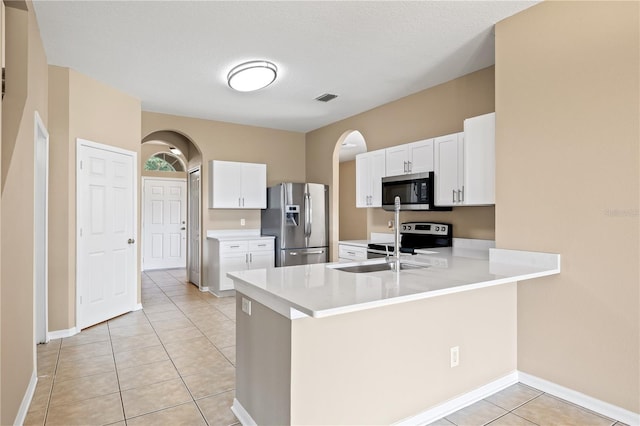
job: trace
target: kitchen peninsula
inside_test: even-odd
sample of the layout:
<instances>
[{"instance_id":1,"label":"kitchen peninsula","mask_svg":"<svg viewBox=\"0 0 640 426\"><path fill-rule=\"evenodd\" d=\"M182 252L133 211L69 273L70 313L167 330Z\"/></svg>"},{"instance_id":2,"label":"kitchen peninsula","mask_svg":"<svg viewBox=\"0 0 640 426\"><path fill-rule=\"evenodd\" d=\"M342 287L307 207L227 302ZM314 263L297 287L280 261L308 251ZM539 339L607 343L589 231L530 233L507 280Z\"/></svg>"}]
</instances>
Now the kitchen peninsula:
<instances>
[{"instance_id":1,"label":"kitchen peninsula","mask_svg":"<svg viewBox=\"0 0 640 426\"><path fill-rule=\"evenodd\" d=\"M383 258L357 263L317 264L229 273L236 287L237 332L236 399L232 408L243 424L388 424L405 421L411 423L428 419L420 414L447 401L486 386L508 386L516 368L516 282L560 273L560 255L497 249L486 251L457 249L453 247L406 257L413 263L421 266L395 271L356 273L341 270L345 267L386 262ZM452 359L456 347L460 358Z\"/></svg>"}]
</instances>

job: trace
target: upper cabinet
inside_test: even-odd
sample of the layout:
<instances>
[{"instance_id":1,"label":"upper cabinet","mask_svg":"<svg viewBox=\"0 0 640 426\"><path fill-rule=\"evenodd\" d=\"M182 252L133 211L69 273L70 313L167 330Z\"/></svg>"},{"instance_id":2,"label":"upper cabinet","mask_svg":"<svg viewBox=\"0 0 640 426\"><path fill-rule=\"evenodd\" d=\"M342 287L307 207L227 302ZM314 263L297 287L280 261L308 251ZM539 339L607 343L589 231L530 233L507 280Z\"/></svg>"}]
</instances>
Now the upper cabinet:
<instances>
[{"instance_id":1,"label":"upper cabinet","mask_svg":"<svg viewBox=\"0 0 640 426\"><path fill-rule=\"evenodd\" d=\"M209 208L236 209L266 209L266 164L235 162L212 160L209 164Z\"/></svg>"},{"instance_id":2,"label":"upper cabinet","mask_svg":"<svg viewBox=\"0 0 640 426\"><path fill-rule=\"evenodd\" d=\"M385 149L386 159L386 167L385 176L395 176L404 174L415 173L429 172L434 170L434 139L429 139L418 141Z\"/></svg>"},{"instance_id":3,"label":"upper cabinet","mask_svg":"<svg viewBox=\"0 0 640 426\"><path fill-rule=\"evenodd\" d=\"M356 207L381 207L382 203L382 185L381 180L385 173L385 150L378 150L356 155Z\"/></svg>"},{"instance_id":4,"label":"upper cabinet","mask_svg":"<svg viewBox=\"0 0 640 426\"><path fill-rule=\"evenodd\" d=\"M464 120L464 132L435 138L434 144L435 198L435 204L439 206L455 206L488 205L495 204L495 113L492 113Z\"/></svg>"},{"instance_id":5,"label":"upper cabinet","mask_svg":"<svg viewBox=\"0 0 640 426\"><path fill-rule=\"evenodd\" d=\"M435 206L447 206L462 205L462 195L464 159L463 155L464 133L456 133L450 135L442 136L435 138L434 143L435 159L434 163L435 195Z\"/></svg>"}]
</instances>

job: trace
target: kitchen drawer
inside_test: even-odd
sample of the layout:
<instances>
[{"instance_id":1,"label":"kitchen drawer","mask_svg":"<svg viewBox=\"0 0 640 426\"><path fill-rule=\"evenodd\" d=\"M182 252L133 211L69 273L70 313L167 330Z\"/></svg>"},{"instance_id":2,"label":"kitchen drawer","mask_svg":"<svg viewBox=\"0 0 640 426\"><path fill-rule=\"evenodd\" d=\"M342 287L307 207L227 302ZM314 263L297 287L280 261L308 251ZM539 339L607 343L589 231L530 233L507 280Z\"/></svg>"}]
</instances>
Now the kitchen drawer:
<instances>
[{"instance_id":1,"label":"kitchen drawer","mask_svg":"<svg viewBox=\"0 0 640 426\"><path fill-rule=\"evenodd\" d=\"M258 240L252 240L248 241L248 245L249 251L274 251L274 239L260 239Z\"/></svg>"},{"instance_id":2,"label":"kitchen drawer","mask_svg":"<svg viewBox=\"0 0 640 426\"><path fill-rule=\"evenodd\" d=\"M367 260L367 248L340 244L339 247L339 258L359 261L360 260Z\"/></svg>"},{"instance_id":3,"label":"kitchen drawer","mask_svg":"<svg viewBox=\"0 0 640 426\"><path fill-rule=\"evenodd\" d=\"M244 240L245 241L241 240L237 241L220 241L220 250L225 253L238 252L246 252L248 249L248 241Z\"/></svg>"}]
</instances>

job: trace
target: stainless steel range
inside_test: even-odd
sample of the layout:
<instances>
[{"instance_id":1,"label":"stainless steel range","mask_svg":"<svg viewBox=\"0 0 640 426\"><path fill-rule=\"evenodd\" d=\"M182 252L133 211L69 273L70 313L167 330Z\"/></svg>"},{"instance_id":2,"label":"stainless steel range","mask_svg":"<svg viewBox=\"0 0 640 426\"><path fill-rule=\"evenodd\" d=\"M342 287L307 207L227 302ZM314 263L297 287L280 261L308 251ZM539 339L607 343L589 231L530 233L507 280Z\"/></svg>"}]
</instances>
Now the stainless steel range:
<instances>
[{"instance_id":1,"label":"stainless steel range","mask_svg":"<svg viewBox=\"0 0 640 426\"><path fill-rule=\"evenodd\" d=\"M441 247L452 247L452 225L445 223L423 222L408 222L402 224L400 228L401 233L400 252L405 253L415 254L415 249L423 249ZM368 243L367 258L385 257L394 252L394 248L393 243L384 244L376 243Z\"/></svg>"}]
</instances>

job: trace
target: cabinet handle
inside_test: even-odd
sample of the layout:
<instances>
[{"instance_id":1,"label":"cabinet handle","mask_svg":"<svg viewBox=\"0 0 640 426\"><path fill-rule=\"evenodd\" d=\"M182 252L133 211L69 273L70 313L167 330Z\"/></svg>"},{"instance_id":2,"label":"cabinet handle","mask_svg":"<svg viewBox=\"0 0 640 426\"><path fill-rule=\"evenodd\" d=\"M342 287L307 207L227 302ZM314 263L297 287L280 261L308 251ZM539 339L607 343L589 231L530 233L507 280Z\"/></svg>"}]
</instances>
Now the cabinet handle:
<instances>
[{"instance_id":1,"label":"cabinet handle","mask_svg":"<svg viewBox=\"0 0 640 426\"><path fill-rule=\"evenodd\" d=\"M252 262L252 253L249 253L249 260L251 264Z\"/></svg>"},{"instance_id":2,"label":"cabinet handle","mask_svg":"<svg viewBox=\"0 0 640 426\"><path fill-rule=\"evenodd\" d=\"M234 245L230 246L230 248L238 248L241 246L239 245Z\"/></svg>"},{"instance_id":3,"label":"cabinet handle","mask_svg":"<svg viewBox=\"0 0 640 426\"><path fill-rule=\"evenodd\" d=\"M239 197L238 202L238 206L241 207L241 197Z\"/></svg>"},{"instance_id":4,"label":"cabinet handle","mask_svg":"<svg viewBox=\"0 0 640 426\"><path fill-rule=\"evenodd\" d=\"M455 200L456 190L452 190L452 202L455 203Z\"/></svg>"},{"instance_id":5,"label":"cabinet handle","mask_svg":"<svg viewBox=\"0 0 640 426\"><path fill-rule=\"evenodd\" d=\"M461 191L462 190L458 189L457 194L458 198L458 202L462 202Z\"/></svg>"},{"instance_id":6,"label":"cabinet handle","mask_svg":"<svg viewBox=\"0 0 640 426\"><path fill-rule=\"evenodd\" d=\"M408 166L408 172L411 172L412 170L412 162L410 161L407 162Z\"/></svg>"},{"instance_id":7,"label":"cabinet handle","mask_svg":"<svg viewBox=\"0 0 640 426\"><path fill-rule=\"evenodd\" d=\"M407 163L405 160L403 163L403 167L404 173L407 173Z\"/></svg>"},{"instance_id":8,"label":"cabinet handle","mask_svg":"<svg viewBox=\"0 0 640 426\"><path fill-rule=\"evenodd\" d=\"M461 191L462 195L461 200L463 203L465 198L464 193L464 186L462 186L462 193Z\"/></svg>"},{"instance_id":9,"label":"cabinet handle","mask_svg":"<svg viewBox=\"0 0 640 426\"><path fill-rule=\"evenodd\" d=\"M258 244L258 247L266 247L266 244Z\"/></svg>"}]
</instances>

